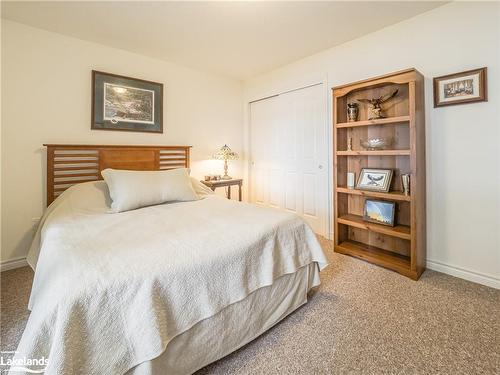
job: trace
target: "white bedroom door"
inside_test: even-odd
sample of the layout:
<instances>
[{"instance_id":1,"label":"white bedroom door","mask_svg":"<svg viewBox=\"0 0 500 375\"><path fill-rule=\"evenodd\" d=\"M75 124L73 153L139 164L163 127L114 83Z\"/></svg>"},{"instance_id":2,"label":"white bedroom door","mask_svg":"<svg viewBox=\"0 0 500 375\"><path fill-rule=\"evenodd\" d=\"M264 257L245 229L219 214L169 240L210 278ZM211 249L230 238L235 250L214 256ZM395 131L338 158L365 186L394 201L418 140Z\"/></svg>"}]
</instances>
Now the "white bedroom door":
<instances>
[{"instance_id":1,"label":"white bedroom door","mask_svg":"<svg viewBox=\"0 0 500 375\"><path fill-rule=\"evenodd\" d=\"M320 84L250 103L250 198L252 202L260 205L273 207L297 213L308 222L316 233L326 236L328 223L328 175L327 171L328 161L327 151L328 149L325 94L323 85Z\"/></svg>"}]
</instances>

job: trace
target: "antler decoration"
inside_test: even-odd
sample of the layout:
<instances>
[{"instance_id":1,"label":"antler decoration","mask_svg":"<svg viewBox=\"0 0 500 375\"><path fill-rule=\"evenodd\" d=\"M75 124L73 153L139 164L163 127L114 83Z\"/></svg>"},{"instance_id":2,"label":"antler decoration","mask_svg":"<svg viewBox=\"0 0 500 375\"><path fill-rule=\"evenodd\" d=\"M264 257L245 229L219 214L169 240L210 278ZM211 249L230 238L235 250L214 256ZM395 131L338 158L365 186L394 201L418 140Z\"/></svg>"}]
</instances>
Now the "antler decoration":
<instances>
[{"instance_id":1,"label":"antler decoration","mask_svg":"<svg viewBox=\"0 0 500 375\"><path fill-rule=\"evenodd\" d=\"M399 90L397 88L392 94L388 94L380 97L379 98L365 99L357 99L357 101L363 103L368 104L371 106L369 107L370 113L369 120L381 118L385 117L382 113L381 103L382 104L396 96Z\"/></svg>"}]
</instances>

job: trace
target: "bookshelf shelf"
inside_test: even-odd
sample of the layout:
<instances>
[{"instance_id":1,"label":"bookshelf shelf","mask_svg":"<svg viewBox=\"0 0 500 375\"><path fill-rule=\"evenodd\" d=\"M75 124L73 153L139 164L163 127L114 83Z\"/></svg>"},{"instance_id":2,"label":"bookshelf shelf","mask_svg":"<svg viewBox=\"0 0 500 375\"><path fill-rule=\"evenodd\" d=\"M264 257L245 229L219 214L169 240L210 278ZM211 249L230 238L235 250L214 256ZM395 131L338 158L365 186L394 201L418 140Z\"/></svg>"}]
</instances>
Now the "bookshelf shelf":
<instances>
[{"instance_id":1,"label":"bookshelf shelf","mask_svg":"<svg viewBox=\"0 0 500 375\"><path fill-rule=\"evenodd\" d=\"M339 223L371 231L378 233L387 234L387 235L404 239L409 240L411 239L410 230L410 226L401 225L397 225L393 227L383 225L364 221L362 216L350 214L339 216L338 221Z\"/></svg>"},{"instance_id":2,"label":"bookshelf shelf","mask_svg":"<svg viewBox=\"0 0 500 375\"><path fill-rule=\"evenodd\" d=\"M411 278L413 275L411 271L411 261L410 257L393 253L389 251L373 246L368 245L355 241L347 240L336 246L335 251L344 254L353 256L384 267L392 269Z\"/></svg>"},{"instance_id":3,"label":"bookshelf shelf","mask_svg":"<svg viewBox=\"0 0 500 375\"><path fill-rule=\"evenodd\" d=\"M404 122L409 122L411 118L407 115L401 116L386 118L371 120L358 121L341 123L337 124L337 128L346 128L363 126L376 125L383 125L399 123Z\"/></svg>"},{"instance_id":4,"label":"bookshelf shelf","mask_svg":"<svg viewBox=\"0 0 500 375\"><path fill-rule=\"evenodd\" d=\"M356 195L373 198L378 198L397 201L404 201L411 202L411 196L405 195L400 191L391 191L387 193L354 189L350 189L345 187L337 187L337 192L339 193Z\"/></svg>"},{"instance_id":5,"label":"bookshelf shelf","mask_svg":"<svg viewBox=\"0 0 500 375\"><path fill-rule=\"evenodd\" d=\"M410 155L412 151L408 150L381 150L371 151L365 150L367 151L337 151L337 155L340 156L399 156Z\"/></svg>"}]
</instances>

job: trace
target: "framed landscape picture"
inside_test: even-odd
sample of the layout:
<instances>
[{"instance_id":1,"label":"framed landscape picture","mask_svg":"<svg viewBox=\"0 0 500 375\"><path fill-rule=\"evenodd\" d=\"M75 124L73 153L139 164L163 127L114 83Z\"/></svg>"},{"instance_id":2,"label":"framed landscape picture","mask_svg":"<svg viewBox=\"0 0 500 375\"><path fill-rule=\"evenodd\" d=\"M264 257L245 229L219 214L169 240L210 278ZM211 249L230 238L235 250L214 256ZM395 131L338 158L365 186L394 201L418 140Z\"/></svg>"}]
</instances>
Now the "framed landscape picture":
<instances>
[{"instance_id":1,"label":"framed landscape picture","mask_svg":"<svg viewBox=\"0 0 500 375\"><path fill-rule=\"evenodd\" d=\"M434 78L433 80L434 96L434 107L475 102L487 101L487 67L467 71Z\"/></svg>"},{"instance_id":2,"label":"framed landscape picture","mask_svg":"<svg viewBox=\"0 0 500 375\"><path fill-rule=\"evenodd\" d=\"M380 224L390 226L394 226L395 220L395 202L382 201L376 200L366 199L364 207L364 214L363 219L366 221Z\"/></svg>"},{"instance_id":3,"label":"framed landscape picture","mask_svg":"<svg viewBox=\"0 0 500 375\"><path fill-rule=\"evenodd\" d=\"M92 71L92 116L91 129L106 130L136 131L141 132L163 133L163 84L129 77L96 71Z\"/></svg>"}]
</instances>

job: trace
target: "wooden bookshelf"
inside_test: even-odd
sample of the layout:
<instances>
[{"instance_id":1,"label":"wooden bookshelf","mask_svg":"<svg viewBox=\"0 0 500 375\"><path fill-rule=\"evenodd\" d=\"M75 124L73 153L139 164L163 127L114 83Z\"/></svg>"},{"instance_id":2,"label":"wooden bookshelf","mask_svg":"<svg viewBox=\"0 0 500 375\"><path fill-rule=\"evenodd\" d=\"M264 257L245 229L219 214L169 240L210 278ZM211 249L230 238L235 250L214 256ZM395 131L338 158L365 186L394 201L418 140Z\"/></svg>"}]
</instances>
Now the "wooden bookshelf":
<instances>
[{"instance_id":1,"label":"wooden bookshelf","mask_svg":"<svg viewBox=\"0 0 500 375\"><path fill-rule=\"evenodd\" d=\"M417 280L425 269L426 255L425 166L424 78L416 69L408 69L402 71L333 88L334 166L334 219L335 251L362 259L390 269ZM347 188L347 172L354 172L358 179L361 168L385 168L394 170L390 191L386 193ZM363 220L364 203L367 198L396 202L395 226L391 227ZM354 102L358 99L379 97L395 90L399 90L398 95L389 102L382 104L386 118L369 120L367 106L360 103L358 121L347 122L347 103ZM376 137L390 137L394 140L389 149L372 151L363 149L360 144L360 140ZM410 174L410 195L403 195L400 174ZM352 150L347 147L349 138L352 138Z\"/></svg>"}]
</instances>

